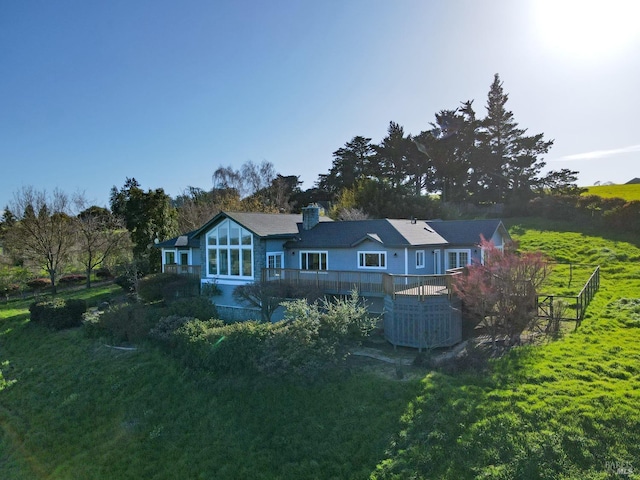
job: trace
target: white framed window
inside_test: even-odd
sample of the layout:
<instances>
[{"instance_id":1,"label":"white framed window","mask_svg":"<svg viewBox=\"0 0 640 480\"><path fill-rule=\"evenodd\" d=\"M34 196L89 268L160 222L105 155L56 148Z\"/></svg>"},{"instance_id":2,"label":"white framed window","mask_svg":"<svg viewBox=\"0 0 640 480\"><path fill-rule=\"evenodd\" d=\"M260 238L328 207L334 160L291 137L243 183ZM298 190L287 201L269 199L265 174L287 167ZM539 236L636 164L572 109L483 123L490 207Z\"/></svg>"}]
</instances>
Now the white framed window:
<instances>
[{"instance_id":1,"label":"white framed window","mask_svg":"<svg viewBox=\"0 0 640 480\"><path fill-rule=\"evenodd\" d=\"M324 271L328 270L328 251L300 251L300 262L301 270L309 270Z\"/></svg>"},{"instance_id":2,"label":"white framed window","mask_svg":"<svg viewBox=\"0 0 640 480\"><path fill-rule=\"evenodd\" d=\"M387 262L386 261L386 252L374 251L358 251L358 268L371 269L386 269Z\"/></svg>"},{"instance_id":3,"label":"white framed window","mask_svg":"<svg viewBox=\"0 0 640 480\"><path fill-rule=\"evenodd\" d=\"M425 251L423 250L419 250L417 251L416 252L416 268L419 269L425 268Z\"/></svg>"},{"instance_id":4,"label":"white framed window","mask_svg":"<svg viewBox=\"0 0 640 480\"><path fill-rule=\"evenodd\" d=\"M269 279L278 278L281 276L282 272L281 270L284 268L284 252L267 252L266 262L267 274Z\"/></svg>"},{"instance_id":5,"label":"white framed window","mask_svg":"<svg viewBox=\"0 0 640 480\"><path fill-rule=\"evenodd\" d=\"M164 253L164 264L167 265L176 264L176 254L175 250L165 250Z\"/></svg>"},{"instance_id":6,"label":"white framed window","mask_svg":"<svg viewBox=\"0 0 640 480\"><path fill-rule=\"evenodd\" d=\"M445 250L445 268L446 270L468 266L471 262L471 251L468 249L454 249L450 250Z\"/></svg>"},{"instance_id":7,"label":"white framed window","mask_svg":"<svg viewBox=\"0 0 640 480\"><path fill-rule=\"evenodd\" d=\"M209 231L206 237L207 249L207 274L211 276L249 278L253 278L253 234L231 220L225 220Z\"/></svg>"},{"instance_id":8,"label":"white framed window","mask_svg":"<svg viewBox=\"0 0 640 480\"><path fill-rule=\"evenodd\" d=\"M268 252L267 255L266 267L270 269L280 269L284 268L284 252Z\"/></svg>"}]
</instances>

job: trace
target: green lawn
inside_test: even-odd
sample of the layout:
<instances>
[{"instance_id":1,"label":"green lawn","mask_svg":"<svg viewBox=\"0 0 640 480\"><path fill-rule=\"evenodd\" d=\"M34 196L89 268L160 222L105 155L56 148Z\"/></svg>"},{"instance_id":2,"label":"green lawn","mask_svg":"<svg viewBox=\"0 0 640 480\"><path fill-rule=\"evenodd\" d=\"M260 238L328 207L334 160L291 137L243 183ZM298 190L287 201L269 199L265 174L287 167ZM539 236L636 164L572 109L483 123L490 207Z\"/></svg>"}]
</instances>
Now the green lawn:
<instances>
[{"instance_id":1,"label":"green lawn","mask_svg":"<svg viewBox=\"0 0 640 480\"><path fill-rule=\"evenodd\" d=\"M179 361L146 344L135 351L115 350L101 341L87 339L79 329L54 333L24 321L26 303L1 310L0 361L10 362L1 367L5 379L16 381L0 393L0 478L5 479L127 479L350 478L367 478L382 457L399 425L400 416L419 387L418 381L400 381L372 374L341 373L329 381L303 385L266 379L222 378L186 370Z\"/></svg>"},{"instance_id":2,"label":"green lawn","mask_svg":"<svg viewBox=\"0 0 640 480\"><path fill-rule=\"evenodd\" d=\"M0 391L0 469L2 479L41 479L310 478L576 479L640 478L640 240L631 238L607 238L547 222L522 221L507 225L525 249L543 249L556 260L602 265L601 291L596 295L579 330L540 347L523 347L496 361L488 374L429 372L418 380L398 380L354 369L325 382L307 385L263 379L221 378L185 370L180 362L145 344L136 351L115 350L74 330L54 333L28 323L23 304L0 305L0 365L5 381L16 381ZM617 468L635 471L635 477L616 475Z\"/></svg>"},{"instance_id":3,"label":"green lawn","mask_svg":"<svg viewBox=\"0 0 640 480\"><path fill-rule=\"evenodd\" d=\"M640 306L640 249L637 244L619 239L609 239L578 232L561 232L547 222L547 229L533 229L528 225L510 224L511 230L524 249L542 249L558 260L601 264L602 268L601 290L595 297L579 330L545 346L520 348L494 363L491 374L451 376L433 372L424 379L422 393L411 402L403 417L404 424L386 458L378 467L375 478L436 478L451 479L482 478L505 479L538 478L553 479L618 478L614 473L620 468L630 470L640 474Z\"/></svg>"}]
</instances>

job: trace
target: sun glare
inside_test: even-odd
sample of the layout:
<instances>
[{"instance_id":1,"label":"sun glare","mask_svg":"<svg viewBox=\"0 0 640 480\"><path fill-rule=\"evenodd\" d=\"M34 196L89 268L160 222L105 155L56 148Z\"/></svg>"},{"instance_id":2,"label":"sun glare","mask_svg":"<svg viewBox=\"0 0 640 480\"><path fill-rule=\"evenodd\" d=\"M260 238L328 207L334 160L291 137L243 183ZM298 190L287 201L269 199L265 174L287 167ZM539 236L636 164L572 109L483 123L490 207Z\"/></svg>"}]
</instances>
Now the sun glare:
<instances>
[{"instance_id":1,"label":"sun glare","mask_svg":"<svg viewBox=\"0 0 640 480\"><path fill-rule=\"evenodd\" d=\"M620 54L639 37L640 1L634 0L610 0L606 1L590 0L533 0L535 30L547 47L561 54L583 59L599 59Z\"/></svg>"}]
</instances>

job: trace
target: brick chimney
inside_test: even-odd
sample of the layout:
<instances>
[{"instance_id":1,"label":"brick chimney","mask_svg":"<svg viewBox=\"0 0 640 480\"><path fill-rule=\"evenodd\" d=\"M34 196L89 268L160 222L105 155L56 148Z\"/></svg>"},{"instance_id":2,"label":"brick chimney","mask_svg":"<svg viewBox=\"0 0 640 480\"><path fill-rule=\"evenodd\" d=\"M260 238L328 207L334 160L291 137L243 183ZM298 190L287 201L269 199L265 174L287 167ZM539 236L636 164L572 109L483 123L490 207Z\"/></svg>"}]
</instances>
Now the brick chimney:
<instances>
[{"instance_id":1,"label":"brick chimney","mask_svg":"<svg viewBox=\"0 0 640 480\"><path fill-rule=\"evenodd\" d=\"M311 204L306 207L302 207L302 224L303 230L309 230L319 223L320 219L320 207L315 204Z\"/></svg>"}]
</instances>

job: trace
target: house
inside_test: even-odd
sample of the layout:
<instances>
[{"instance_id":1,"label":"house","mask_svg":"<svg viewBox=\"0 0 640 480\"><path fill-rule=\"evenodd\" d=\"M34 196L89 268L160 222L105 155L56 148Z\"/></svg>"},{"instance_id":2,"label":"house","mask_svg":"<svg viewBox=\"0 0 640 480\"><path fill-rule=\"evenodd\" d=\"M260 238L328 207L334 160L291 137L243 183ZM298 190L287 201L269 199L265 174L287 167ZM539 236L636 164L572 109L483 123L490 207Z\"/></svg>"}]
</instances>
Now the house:
<instances>
[{"instance_id":1,"label":"house","mask_svg":"<svg viewBox=\"0 0 640 480\"><path fill-rule=\"evenodd\" d=\"M355 288L366 300L370 310L384 315L385 336L392 344L422 347L433 345L452 345L461 340L461 322L458 299L453 296L450 286L452 272L473 262L482 262L483 253L480 243L483 237L500 249L511 238L500 220L453 221L405 219L384 219L334 222L320 214L320 207L308 206L299 214L277 214L221 212L197 230L161 243L163 271L194 275L199 278L202 285L215 284L220 293L213 299L222 317L233 319L256 318L256 312L236 302L232 294L238 285L259 281L283 281L312 283L328 294L346 294Z\"/></svg>"}]
</instances>

